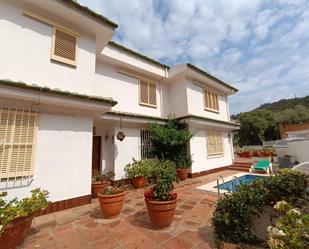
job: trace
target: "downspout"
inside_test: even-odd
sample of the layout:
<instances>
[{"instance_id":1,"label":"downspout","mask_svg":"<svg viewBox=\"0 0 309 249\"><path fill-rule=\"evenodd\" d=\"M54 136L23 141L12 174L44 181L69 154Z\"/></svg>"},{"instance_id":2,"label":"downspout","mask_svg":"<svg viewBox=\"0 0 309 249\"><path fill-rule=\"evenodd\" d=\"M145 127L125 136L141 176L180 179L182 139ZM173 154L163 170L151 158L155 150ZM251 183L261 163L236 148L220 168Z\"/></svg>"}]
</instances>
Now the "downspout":
<instances>
[{"instance_id":1,"label":"downspout","mask_svg":"<svg viewBox=\"0 0 309 249\"><path fill-rule=\"evenodd\" d=\"M230 143L230 147L232 159L232 163L234 163L234 155L233 140L233 133L231 130L228 135ZM229 91L225 96L226 103L227 109L226 107L228 118L229 123L231 121L230 116L229 106L228 99L228 94L233 93L231 94L235 93L233 89L230 93Z\"/></svg>"},{"instance_id":2,"label":"downspout","mask_svg":"<svg viewBox=\"0 0 309 249\"><path fill-rule=\"evenodd\" d=\"M164 103L163 99L163 95L162 82L164 79L168 78L168 71L166 67L165 69L165 73L164 77L160 78L158 82L159 82L160 92L160 107L161 117L163 117L163 101Z\"/></svg>"}]
</instances>

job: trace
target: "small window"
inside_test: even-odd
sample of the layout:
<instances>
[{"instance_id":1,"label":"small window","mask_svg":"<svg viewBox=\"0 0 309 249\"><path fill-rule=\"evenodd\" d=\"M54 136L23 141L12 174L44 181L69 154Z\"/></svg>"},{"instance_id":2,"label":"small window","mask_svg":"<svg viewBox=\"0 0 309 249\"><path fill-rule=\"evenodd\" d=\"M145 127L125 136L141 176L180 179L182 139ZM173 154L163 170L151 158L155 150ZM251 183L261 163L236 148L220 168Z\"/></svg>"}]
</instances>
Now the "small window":
<instances>
[{"instance_id":1,"label":"small window","mask_svg":"<svg viewBox=\"0 0 309 249\"><path fill-rule=\"evenodd\" d=\"M35 138L37 129L37 113L30 111L12 109L0 107L0 180L12 178L15 179L18 177L28 177L32 175L34 166L33 159Z\"/></svg>"},{"instance_id":2,"label":"small window","mask_svg":"<svg viewBox=\"0 0 309 249\"><path fill-rule=\"evenodd\" d=\"M140 146L141 152L141 159L144 159L153 158L152 149L152 145L150 140L151 136L151 131L149 130L141 130L140 132L141 142Z\"/></svg>"},{"instance_id":3,"label":"small window","mask_svg":"<svg viewBox=\"0 0 309 249\"><path fill-rule=\"evenodd\" d=\"M214 112L219 112L219 107L218 94L215 93L209 90L205 89L204 90L204 100L205 110L216 111Z\"/></svg>"},{"instance_id":4,"label":"small window","mask_svg":"<svg viewBox=\"0 0 309 249\"><path fill-rule=\"evenodd\" d=\"M224 148L222 132L212 131L208 131L207 134L207 152L208 156L214 156L223 155L224 153Z\"/></svg>"},{"instance_id":5,"label":"small window","mask_svg":"<svg viewBox=\"0 0 309 249\"><path fill-rule=\"evenodd\" d=\"M51 55L51 59L57 61L67 64L71 65L76 66L77 62L77 36L72 34L71 33L61 29L54 27L53 33L52 50Z\"/></svg>"},{"instance_id":6,"label":"small window","mask_svg":"<svg viewBox=\"0 0 309 249\"><path fill-rule=\"evenodd\" d=\"M144 80L140 80L140 103L141 105L145 105L155 107L157 106L156 97L156 85L155 83L151 83Z\"/></svg>"}]
</instances>

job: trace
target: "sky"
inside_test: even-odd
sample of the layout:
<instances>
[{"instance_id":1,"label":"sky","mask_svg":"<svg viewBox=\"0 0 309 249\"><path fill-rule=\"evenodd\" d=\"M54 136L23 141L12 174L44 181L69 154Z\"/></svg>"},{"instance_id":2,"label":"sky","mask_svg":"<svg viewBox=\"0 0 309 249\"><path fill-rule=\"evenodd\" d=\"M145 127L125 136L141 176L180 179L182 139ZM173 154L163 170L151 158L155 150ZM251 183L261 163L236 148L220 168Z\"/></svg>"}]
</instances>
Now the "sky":
<instances>
[{"instance_id":1,"label":"sky","mask_svg":"<svg viewBox=\"0 0 309 249\"><path fill-rule=\"evenodd\" d=\"M230 108L232 114L248 111L257 107L262 104L276 101L283 98L303 97L309 94L309 0L163 0L79 0L79 2L115 22L119 25L113 40L121 44L169 65L189 62L239 89L238 93L230 97Z\"/></svg>"}]
</instances>

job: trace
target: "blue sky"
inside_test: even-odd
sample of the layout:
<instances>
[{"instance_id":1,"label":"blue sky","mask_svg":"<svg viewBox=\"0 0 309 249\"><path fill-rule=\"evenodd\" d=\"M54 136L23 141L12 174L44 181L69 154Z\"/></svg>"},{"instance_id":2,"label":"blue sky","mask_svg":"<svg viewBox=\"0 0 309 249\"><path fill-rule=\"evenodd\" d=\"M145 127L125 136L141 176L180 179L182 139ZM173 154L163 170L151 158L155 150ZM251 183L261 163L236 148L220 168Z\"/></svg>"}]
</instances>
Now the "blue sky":
<instances>
[{"instance_id":1,"label":"blue sky","mask_svg":"<svg viewBox=\"0 0 309 249\"><path fill-rule=\"evenodd\" d=\"M305 0L232 0L118 0L78 0L81 4L85 5L119 24L114 40L130 48L170 65L187 62L191 62L239 89L239 93L230 98L231 112L233 114L250 110L266 102L272 102L284 98L302 97L309 94L309 1Z\"/></svg>"}]
</instances>

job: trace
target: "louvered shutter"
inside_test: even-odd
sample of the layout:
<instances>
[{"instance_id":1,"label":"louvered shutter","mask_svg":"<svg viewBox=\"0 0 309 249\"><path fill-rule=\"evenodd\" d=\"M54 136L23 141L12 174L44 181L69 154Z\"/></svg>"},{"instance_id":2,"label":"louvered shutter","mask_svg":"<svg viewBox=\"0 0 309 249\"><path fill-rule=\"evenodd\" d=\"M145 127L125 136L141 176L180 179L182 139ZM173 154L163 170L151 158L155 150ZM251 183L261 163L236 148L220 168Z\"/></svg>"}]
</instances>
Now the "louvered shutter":
<instances>
[{"instance_id":1,"label":"louvered shutter","mask_svg":"<svg viewBox=\"0 0 309 249\"><path fill-rule=\"evenodd\" d=\"M215 93L210 91L211 90L204 89L204 98L205 108L208 109L212 110L219 111L218 94Z\"/></svg>"},{"instance_id":2,"label":"louvered shutter","mask_svg":"<svg viewBox=\"0 0 309 249\"><path fill-rule=\"evenodd\" d=\"M148 83L144 81L141 80L140 83L140 102L144 104L148 104Z\"/></svg>"},{"instance_id":3,"label":"louvered shutter","mask_svg":"<svg viewBox=\"0 0 309 249\"><path fill-rule=\"evenodd\" d=\"M208 156L217 155L222 155L224 152L223 140L222 133L220 132L211 131L207 132L207 152Z\"/></svg>"},{"instance_id":4,"label":"louvered shutter","mask_svg":"<svg viewBox=\"0 0 309 249\"><path fill-rule=\"evenodd\" d=\"M54 28L53 43L52 59L65 63L67 63L72 65L76 65L77 49L77 37L74 35L58 28Z\"/></svg>"},{"instance_id":5,"label":"louvered shutter","mask_svg":"<svg viewBox=\"0 0 309 249\"><path fill-rule=\"evenodd\" d=\"M150 105L154 105L155 107L156 103L156 85L154 84L149 84L149 103Z\"/></svg>"},{"instance_id":6,"label":"louvered shutter","mask_svg":"<svg viewBox=\"0 0 309 249\"><path fill-rule=\"evenodd\" d=\"M20 111L13 109L1 108L0 111L0 166L1 178L28 176L33 173L33 153L35 136L37 124L37 115L35 112L27 111Z\"/></svg>"}]
</instances>

